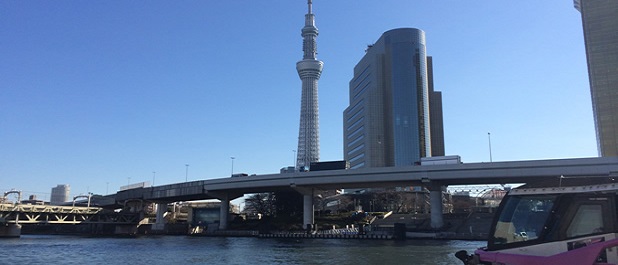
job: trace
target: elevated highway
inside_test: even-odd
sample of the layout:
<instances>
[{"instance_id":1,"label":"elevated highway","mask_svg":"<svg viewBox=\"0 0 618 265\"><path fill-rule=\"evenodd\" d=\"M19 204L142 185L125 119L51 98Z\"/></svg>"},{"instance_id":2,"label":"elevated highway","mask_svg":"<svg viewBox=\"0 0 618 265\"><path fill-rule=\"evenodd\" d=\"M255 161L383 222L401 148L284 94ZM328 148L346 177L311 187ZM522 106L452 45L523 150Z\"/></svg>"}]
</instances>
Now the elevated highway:
<instances>
[{"instance_id":1,"label":"elevated highway","mask_svg":"<svg viewBox=\"0 0 618 265\"><path fill-rule=\"evenodd\" d=\"M196 181L121 191L116 194L116 201L137 200L146 200L163 204L171 202L210 199L222 200L220 229L227 229L227 213L229 209L229 201L249 193L271 192L281 190L295 190L304 195L304 225L313 225L313 191L352 188L389 187L421 185L428 187L432 203L432 226L437 227L442 226L441 209L441 191L449 185L494 184L519 183L547 183L554 186L560 185L563 178L576 178L602 182L618 177L618 157L604 157L600 158L587 158L519 161L438 165L355 169L356 170L340 170L259 175ZM157 221L162 220L163 212L157 212Z\"/></svg>"}]
</instances>

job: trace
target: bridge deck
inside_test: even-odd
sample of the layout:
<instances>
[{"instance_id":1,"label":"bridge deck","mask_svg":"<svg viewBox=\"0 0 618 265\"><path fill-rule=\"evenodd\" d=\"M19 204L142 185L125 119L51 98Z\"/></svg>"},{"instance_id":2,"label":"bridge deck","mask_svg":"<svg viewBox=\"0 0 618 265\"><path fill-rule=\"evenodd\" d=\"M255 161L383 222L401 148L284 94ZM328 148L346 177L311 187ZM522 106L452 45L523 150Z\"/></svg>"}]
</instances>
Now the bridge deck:
<instances>
[{"instance_id":1,"label":"bridge deck","mask_svg":"<svg viewBox=\"0 0 618 265\"><path fill-rule=\"evenodd\" d=\"M588 178L592 179L611 178L618 176L618 157L601 157L599 158L588 158L545 160L513 161L486 163L453 164L443 165L369 168L350 170L341 170L272 174L203 180L121 191L115 195L116 201L141 200L160 202L189 201L194 200L227 198L231 199L250 193L268 192L280 190L315 189L335 189L408 186L417 185L462 185L485 184L528 183L546 182L553 179L557 186L561 177L570 178Z\"/></svg>"}]
</instances>

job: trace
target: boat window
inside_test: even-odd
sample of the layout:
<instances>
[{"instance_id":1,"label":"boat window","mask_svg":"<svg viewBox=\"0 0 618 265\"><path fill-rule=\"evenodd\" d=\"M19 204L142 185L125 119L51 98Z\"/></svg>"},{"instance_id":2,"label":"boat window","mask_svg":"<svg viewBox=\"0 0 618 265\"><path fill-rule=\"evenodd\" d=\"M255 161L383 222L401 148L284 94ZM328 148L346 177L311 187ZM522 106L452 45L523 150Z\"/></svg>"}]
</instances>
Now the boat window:
<instances>
[{"instance_id":1,"label":"boat window","mask_svg":"<svg viewBox=\"0 0 618 265\"><path fill-rule=\"evenodd\" d=\"M580 205L570 224L567 229L567 238L570 238L585 235L599 233L603 232L603 216L602 205L596 204L598 205Z\"/></svg>"},{"instance_id":2,"label":"boat window","mask_svg":"<svg viewBox=\"0 0 618 265\"><path fill-rule=\"evenodd\" d=\"M552 209L557 196L553 195L541 195L537 196L513 196L507 197L497 222L493 230L493 237L490 239L494 245L504 245L519 242L538 239L543 231L548 218Z\"/></svg>"}]
</instances>

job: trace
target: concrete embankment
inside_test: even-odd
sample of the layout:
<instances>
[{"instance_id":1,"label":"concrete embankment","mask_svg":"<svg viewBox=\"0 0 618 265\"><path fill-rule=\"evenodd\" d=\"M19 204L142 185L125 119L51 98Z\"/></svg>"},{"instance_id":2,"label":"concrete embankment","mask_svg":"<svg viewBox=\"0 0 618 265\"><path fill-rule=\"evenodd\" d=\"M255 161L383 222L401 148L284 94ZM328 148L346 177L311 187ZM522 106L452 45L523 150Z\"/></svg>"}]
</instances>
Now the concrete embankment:
<instances>
[{"instance_id":1,"label":"concrete embankment","mask_svg":"<svg viewBox=\"0 0 618 265\"><path fill-rule=\"evenodd\" d=\"M299 238L322 239L371 239L380 240L378 239L385 240L392 239L392 236L388 235L366 234L368 235L348 234L310 234L293 233L289 234L261 234L257 237L264 238Z\"/></svg>"},{"instance_id":2,"label":"concrete embankment","mask_svg":"<svg viewBox=\"0 0 618 265\"><path fill-rule=\"evenodd\" d=\"M190 234L190 236L219 237L247 237L270 238L296 238L319 239L381 239L382 240L393 239L392 235L380 234L352 234L354 233L346 234L318 233L290 232L266 233L261 234L257 231L252 231L240 230L236 231L232 230L227 230L223 231L216 231Z\"/></svg>"}]
</instances>

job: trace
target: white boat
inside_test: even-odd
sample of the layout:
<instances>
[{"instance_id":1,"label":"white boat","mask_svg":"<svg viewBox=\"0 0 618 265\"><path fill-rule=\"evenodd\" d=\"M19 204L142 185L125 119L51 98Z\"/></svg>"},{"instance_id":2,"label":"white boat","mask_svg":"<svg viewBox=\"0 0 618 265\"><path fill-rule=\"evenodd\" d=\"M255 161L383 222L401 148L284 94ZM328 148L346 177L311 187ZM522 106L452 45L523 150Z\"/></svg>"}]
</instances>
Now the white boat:
<instances>
[{"instance_id":1,"label":"white boat","mask_svg":"<svg viewBox=\"0 0 618 265\"><path fill-rule=\"evenodd\" d=\"M618 194L618 184L600 184L601 185L544 188L523 188L511 190L502 201L494 220L486 247L476 250L474 254L469 255L465 250L454 254L466 265L478 265L482 264L501 265L551 265L555 264L594 265L618 264Z\"/></svg>"}]
</instances>

